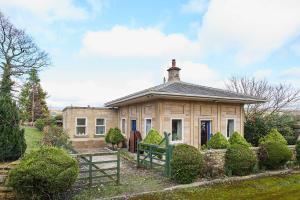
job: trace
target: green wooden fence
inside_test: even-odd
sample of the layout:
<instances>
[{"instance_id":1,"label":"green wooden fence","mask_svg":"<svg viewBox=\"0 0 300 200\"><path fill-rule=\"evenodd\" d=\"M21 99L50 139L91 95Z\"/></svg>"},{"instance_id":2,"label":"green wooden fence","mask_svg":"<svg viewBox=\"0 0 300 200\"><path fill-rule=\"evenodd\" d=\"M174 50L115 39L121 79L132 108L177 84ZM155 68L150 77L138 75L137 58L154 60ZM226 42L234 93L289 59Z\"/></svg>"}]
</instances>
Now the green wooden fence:
<instances>
[{"instance_id":1,"label":"green wooden fence","mask_svg":"<svg viewBox=\"0 0 300 200\"><path fill-rule=\"evenodd\" d=\"M106 152L92 153L88 153L72 154L72 156L76 158L78 160L80 169L79 176L77 180L78 182L83 183L81 182L87 183L89 187L93 186L94 185L105 184L113 182L113 183L118 184L120 183L120 155L119 151L115 152ZM102 165L111 165L108 167L106 167ZM109 159L106 158L109 156ZM113 159L110 158L113 157Z\"/></svg>"},{"instance_id":2,"label":"green wooden fence","mask_svg":"<svg viewBox=\"0 0 300 200\"><path fill-rule=\"evenodd\" d=\"M170 162L172 158L173 145L170 145L169 140L169 135L165 131L163 140L157 145L153 144L145 144L138 141L137 150L137 166L139 167L143 167L153 169L160 169L164 170L164 174L169 177L171 176L171 166Z\"/></svg>"}]
</instances>

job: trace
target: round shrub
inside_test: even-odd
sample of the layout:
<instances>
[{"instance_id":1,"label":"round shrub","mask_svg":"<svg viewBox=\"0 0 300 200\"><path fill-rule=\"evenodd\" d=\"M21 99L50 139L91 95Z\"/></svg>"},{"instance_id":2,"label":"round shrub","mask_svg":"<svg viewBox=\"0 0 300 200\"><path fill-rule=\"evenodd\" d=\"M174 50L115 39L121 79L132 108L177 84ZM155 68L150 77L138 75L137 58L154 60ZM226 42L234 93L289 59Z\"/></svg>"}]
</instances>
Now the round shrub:
<instances>
[{"instance_id":1,"label":"round shrub","mask_svg":"<svg viewBox=\"0 0 300 200\"><path fill-rule=\"evenodd\" d=\"M124 140L125 138L122 134L120 129L118 128L110 128L107 134L106 135L105 139L106 143L108 143L112 144L112 148L114 149L114 147L117 143L118 144Z\"/></svg>"},{"instance_id":2,"label":"round shrub","mask_svg":"<svg viewBox=\"0 0 300 200\"><path fill-rule=\"evenodd\" d=\"M236 144L238 144L243 145L247 147L251 147L251 144L247 142L243 136L237 132L234 132L229 139L230 140L228 140L231 145Z\"/></svg>"},{"instance_id":3,"label":"round shrub","mask_svg":"<svg viewBox=\"0 0 300 200\"><path fill-rule=\"evenodd\" d=\"M44 119L41 118L36 120L34 126L35 124L35 126L39 131L43 131L43 130L46 125L46 123Z\"/></svg>"},{"instance_id":4,"label":"round shrub","mask_svg":"<svg viewBox=\"0 0 300 200\"><path fill-rule=\"evenodd\" d=\"M190 183L192 182L199 176L202 169L203 163L202 159L203 160L202 156L198 150L194 147L186 144L182 144L175 146L175 147L173 151L173 156L171 161L172 177L176 182L184 184Z\"/></svg>"},{"instance_id":5,"label":"round shrub","mask_svg":"<svg viewBox=\"0 0 300 200\"><path fill-rule=\"evenodd\" d=\"M247 146L239 144L232 144L227 150L225 158L225 168L233 175L247 175L253 172L255 168L255 166L257 162L256 157L253 151Z\"/></svg>"},{"instance_id":6,"label":"round shrub","mask_svg":"<svg viewBox=\"0 0 300 200\"><path fill-rule=\"evenodd\" d=\"M143 143L148 144L158 144L162 141L163 137L159 134L159 132L154 129L151 129L143 141Z\"/></svg>"},{"instance_id":7,"label":"round shrub","mask_svg":"<svg viewBox=\"0 0 300 200\"><path fill-rule=\"evenodd\" d=\"M287 141L286 140L277 130L278 129L271 129L271 131L264 137L259 140L259 144L262 144L270 142L279 142L285 145L287 145Z\"/></svg>"},{"instance_id":8,"label":"round shrub","mask_svg":"<svg viewBox=\"0 0 300 200\"><path fill-rule=\"evenodd\" d=\"M15 191L17 195L25 199L54 199L61 193L68 190L72 185L75 181L79 173L79 169L77 161L69 156L64 150L52 147L43 147L39 149L32 151L28 154L21 160L20 164L10 171L9 176L9 184Z\"/></svg>"},{"instance_id":9,"label":"round shrub","mask_svg":"<svg viewBox=\"0 0 300 200\"><path fill-rule=\"evenodd\" d=\"M208 140L207 147L210 149L225 149L229 147L230 145L228 141L225 137L225 136L222 135L222 133L218 132L217 133L213 135L209 141Z\"/></svg>"},{"instance_id":10,"label":"round shrub","mask_svg":"<svg viewBox=\"0 0 300 200\"><path fill-rule=\"evenodd\" d=\"M292 154L290 150L287 145L286 145L281 142L277 142L271 141L273 142L268 142L261 145L260 144L259 153L260 164L268 169L277 169L283 166L284 166L285 163L291 159Z\"/></svg>"},{"instance_id":11,"label":"round shrub","mask_svg":"<svg viewBox=\"0 0 300 200\"><path fill-rule=\"evenodd\" d=\"M296 147L296 158L299 163L300 163L300 139L298 142L297 140Z\"/></svg>"}]
</instances>

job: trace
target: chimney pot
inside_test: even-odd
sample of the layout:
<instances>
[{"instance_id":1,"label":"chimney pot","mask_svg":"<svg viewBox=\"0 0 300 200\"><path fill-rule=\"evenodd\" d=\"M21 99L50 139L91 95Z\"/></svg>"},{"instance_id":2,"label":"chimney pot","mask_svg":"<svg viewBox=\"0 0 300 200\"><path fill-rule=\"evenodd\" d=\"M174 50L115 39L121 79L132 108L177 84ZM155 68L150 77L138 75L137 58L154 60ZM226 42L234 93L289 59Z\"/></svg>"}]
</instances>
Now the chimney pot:
<instances>
[{"instance_id":1,"label":"chimney pot","mask_svg":"<svg viewBox=\"0 0 300 200\"><path fill-rule=\"evenodd\" d=\"M167 70L168 72L168 82L175 82L180 81L180 76L179 72L181 69L177 67L176 66L176 60L174 59L172 59L172 66Z\"/></svg>"},{"instance_id":2,"label":"chimney pot","mask_svg":"<svg viewBox=\"0 0 300 200\"><path fill-rule=\"evenodd\" d=\"M172 67L176 67L176 60L174 59L172 59Z\"/></svg>"}]
</instances>

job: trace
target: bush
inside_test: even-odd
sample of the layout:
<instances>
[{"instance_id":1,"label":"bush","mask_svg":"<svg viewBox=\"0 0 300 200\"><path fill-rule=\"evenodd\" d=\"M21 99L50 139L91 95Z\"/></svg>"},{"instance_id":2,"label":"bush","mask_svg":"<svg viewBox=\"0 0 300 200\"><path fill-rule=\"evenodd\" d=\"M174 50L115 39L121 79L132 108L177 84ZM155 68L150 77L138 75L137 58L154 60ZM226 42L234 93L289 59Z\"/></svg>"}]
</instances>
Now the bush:
<instances>
[{"instance_id":1,"label":"bush","mask_svg":"<svg viewBox=\"0 0 300 200\"><path fill-rule=\"evenodd\" d=\"M15 102L11 98L9 95L0 95L0 162L5 161L11 161L16 160L24 154L26 150L26 144L24 134L24 129L21 129L19 125L20 123L18 109Z\"/></svg>"},{"instance_id":2,"label":"bush","mask_svg":"<svg viewBox=\"0 0 300 200\"><path fill-rule=\"evenodd\" d=\"M269 134L259 140L259 144L262 144L270 142L277 142L281 143L285 145L287 145L287 141L285 139L277 130L278 129L270 129L272 130L268 133Z\"/></svg>"},{"instance_id":3,"label":"bush","mask_svg":"<svg viewBox=\"0 0 300 200\"><path fill-rule=\"evenodd\" d=\"M222 135L222 133L218 132L217 133L213 135L209 141L208 140L207 147L210 149L224 149L228 148L230 144L229 143L225 137L225 136Z\"/></svg>"},{"instance_id":4,"label":"bush","mask_svg":"<svg viewBox=\"0 0 300 200\"><path fill-rule=\"evenodd\" d=\"M79 172L79 169L77 161L69 156L64 150L52 147L43 147L37 150L34 150L25 156L17 166L9 172L9 181L8 185L12 187L15 191L19 197L26 199L55 199L59 194L68 190L76 180Z\"/></svg>"},{"instance_id":5,"label":"bush","mask_svg":"<svg viewBox=\"0 0 300 200\"><path fill-rule=\"evenodd\" d=\"M172 173L172 177L176 182L185 184L193 182L200 174L203 164L203 160L202 156L198 150L194 147L186 144L180 144L176 146L175 147L173 151L173 156L171 161Z\"/></svg>"},{"instance_id":6,"label":"bush","mask_svg":"<svg viewBox=\"0 0 300 200\"><path fill-rule=\"evenodd\" d=\"M300 163L300 139L298 142L297 140L296 147L296 158L299 163Z\"/></svg>"},{"instance_id":7,"label":"bush","mask_svg":"<svg viewBox=\"0 0 300 200\"><path fill-rule=\"evenodd\" d=\"M251 144L246 141L244 137L239 134L238 132L234 132L229 139L230 140L228 140L231 145L236 144L245 145L243 146L251 147Z\"/></svg>"},{"instance_id":8,"label":"bush","mask_svg":"<svg viewBox=\"0 0 300 200\"><path fill-rule=\"evenodd\" d=\"M290 150L287 145L277 141L269 141L271 142L264 143L260 145L259 152L259 156L260 164L268 169L277 169L283 166L284 166L285 163L291 159L292 154Z\"/></svg>"},{"instance_id":9,"label":"bush","mask_svg":"<svg viewBox=\"0 0 300 200\"><path fill-rule=\"evenodd\" d=\"M162 141L163 137L161 136L159 132L154 129L151 129L145 138L142 143L147 144L158 144Z\"/></svg>"},{"instance_id":10,"label":"bush","mask_svg":"<svg viewBox=\"0 0 300 200\"><path fill-rule=\"evenodd\" d=\"M69 135L64 131L62 127L51 125L52 126L47 126L44 130L43 134L42 143L43 145L59 147L71 147L71 144L69 140Z\"/></svg>"},{"instance_id":11,"label":"bush","mask_svg":"<svg viewBox=\"0 0 300 200\"><path fill-rule=\"evenodd\" d=\"M249 147L244 144L232 144L228 149L226 153L225 160L225 165L226 171L231 172L232 175L247 175L254 171L257 162L256 157L254 153Z\"/></svg>"},{"instance_id":12,"label":"bush","mask_svg":"<svg viewBox=\"0 0 300 200\"><path fill-rule=\"evenodd\" d=\"M36 120L34 126L35 124L35 126L39 131L43 131L44 128L46 124L44 119L41 118Z\"/></svg>"},{"instance_id":13,"label":"bush","mask_svg":"<svg viewBox=\"0 0 300 200\"><path fill-rule=\"evenodd\" d=\"M114 147L117 143L118 144L124 140L125 138L122 134L120 129L118 128L110 128L105 138L106 143L108 143L112 144L112 148L114 149Z\"/></svg>"}]
</instances>

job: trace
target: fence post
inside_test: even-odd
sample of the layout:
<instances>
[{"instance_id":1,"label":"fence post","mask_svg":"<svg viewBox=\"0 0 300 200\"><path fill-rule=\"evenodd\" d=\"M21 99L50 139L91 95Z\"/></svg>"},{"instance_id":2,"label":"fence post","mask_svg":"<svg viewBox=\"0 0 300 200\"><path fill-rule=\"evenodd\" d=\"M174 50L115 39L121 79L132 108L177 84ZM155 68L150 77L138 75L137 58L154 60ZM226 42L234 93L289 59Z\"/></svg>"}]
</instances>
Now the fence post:
<instances>
[{"instance_id":1,"label":"fence post","mask_svg":"<svg viewBox=\"0 0 300 200\"><path fill-rule=\"evenodd\" d=\"M116 182L118 186L120 183L120 152L118 149L117 154L117 181Z\"/></svg>"},{"instance_id":2,"label":"fence post","mask_svg":"<svg viewBox=\"0 0 300 200\"><path fill-rule=\"evenodd\" d=\"M137 144L137 167L140 167L140 142L138 139Z\"/></svg>"},{"instance_id":3,"label":"fence post","mask_svg":"<svg viewBox=\"0 0 300 200\"><path fill-rule=\"evenodd\" d=\"M149 156L150 165L150 169L152 169L153 165L152 164L153 159L152 158L152 145L150 145Z\"/></svg>"},{"instance_id":4,"label":"fence post","mask_svg":"<svg viewBox=\"0 0 300 200\"><path fill-rule=\"evenodd\" d=\"M92 184L92 155L89 155L89 185L91 188Z\"/></svg>"}]
</instances>

